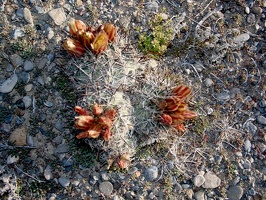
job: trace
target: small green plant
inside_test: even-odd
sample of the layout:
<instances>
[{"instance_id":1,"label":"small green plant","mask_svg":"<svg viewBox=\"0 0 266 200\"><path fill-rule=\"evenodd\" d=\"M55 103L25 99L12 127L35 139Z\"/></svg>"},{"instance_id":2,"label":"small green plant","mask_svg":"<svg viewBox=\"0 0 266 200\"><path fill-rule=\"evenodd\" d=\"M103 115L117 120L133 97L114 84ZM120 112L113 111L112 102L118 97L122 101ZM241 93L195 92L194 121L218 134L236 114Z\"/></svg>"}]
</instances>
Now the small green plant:
<instances>
[{"instance_id":1,"label":"small green plant","mask_svg":"<svg viewBox=\"0 0 266 200\"><path fill-rule=\"evenodd\" d=\"M140 50L145 53L154 58L158 59L159 56L164 54L166 52L167 48L167 47L173 38L173 30L171 26L171 20L164 20L161 14L157 14L151 22L149 23L151 31L151 34L144 33L140 34L139 38L139 42L138 42Z\"/></svg>"},{"instance_id":2,"label":"small green plant","mask_svg":"<svg viewBox=\"0 0 266 200\"><path fill-rule=\"evenodd\" d=\"M37 54L34 48L28 41L22 40L23 41L18 41L14 43L11 44L11 50L14 52L18 52L18 53L21 57L25 59L27 58L31 58L35 56Z\"/></svg>"}]
</instances>

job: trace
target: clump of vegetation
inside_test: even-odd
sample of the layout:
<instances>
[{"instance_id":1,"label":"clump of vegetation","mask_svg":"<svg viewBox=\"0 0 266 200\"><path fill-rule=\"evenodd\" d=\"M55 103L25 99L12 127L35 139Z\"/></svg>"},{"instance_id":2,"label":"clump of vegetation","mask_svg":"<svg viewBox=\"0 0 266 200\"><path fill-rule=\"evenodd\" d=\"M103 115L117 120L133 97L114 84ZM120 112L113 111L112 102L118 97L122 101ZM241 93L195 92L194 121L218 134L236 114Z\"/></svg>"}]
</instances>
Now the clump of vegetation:
<instances>
[{"instance_id":1,"label":"clump of vegetation","mask_svg":"<svg viewBox=\"0 0 266 200\"><path fill-rule=\"evenodd\" d=\"M171 26L171 20L164 20L161 14L157 14L152 21L151 20L149 24L150 26L151 32L149 35L146 33L141 33L139 37L139 42L138 42L140 50L146 54L154 58L157 58L165 53L170 42L172 41L173 37L173 30Z\"/></svg>"},{"instance_id":2,"label":"clump of vegetation","mask_svg":"<svg viewBox=\"0 0 266 200\"><path fill-rule=\"evenodd\" d=\"M11 44L11 51L17 53L19 53L20 56L25 59L29 58L33 58L37 53L32 45L28 42L24 40L22 40Z\"/></svg>"}]
</instances>

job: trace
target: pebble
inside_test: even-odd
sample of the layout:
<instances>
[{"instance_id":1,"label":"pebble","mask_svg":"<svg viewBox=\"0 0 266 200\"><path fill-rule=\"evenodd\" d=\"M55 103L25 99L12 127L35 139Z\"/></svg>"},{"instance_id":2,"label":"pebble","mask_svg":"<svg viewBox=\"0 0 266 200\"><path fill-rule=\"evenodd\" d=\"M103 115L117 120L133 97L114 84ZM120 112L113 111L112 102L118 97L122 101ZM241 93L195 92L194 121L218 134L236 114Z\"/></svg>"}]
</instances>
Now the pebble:
<instances>
[{"instance_id":1,"label":"pebble","mask_svg":"<svg viewBox=\"0 0 266 200\"><path fill-rule=\"evenodd\" d=\"M208 172L204 175L205 181L202 186L204 188L217 188L221 183L221 179L212 172Z\"/></svg>"},{"instance_id":2,"label":"pebble","mask_svg":"<svg viewBox=\"0 0 266 200\"><path fill-rule=\"evenodd\" d=\"M45 12L43 8L38 6L34 6L34 11L39 14L44 14Z\"/></svg>"},{"instance_id":3,"label":"pebble","mask_svg":"<svg viewBox=\"0 0 266 200\"><path fill-rule=\"evenodd\" d=\"M27 92L31 91L33 87L33 84L28 84L24 86L24 90Z\"/></svg>"},{"instance_id":4,"label":"pebble","mask_svg":"<svg viewBox=\"0 0 266 200\"><path fill-rule=\"evenodd\" d=\"M49 26L46 30L46 35L49 40L53 38L55 34L52 28L50 27Z\"/></svg>"},{"instance_id":5,"label":"pebble","mask_svg":"<svg viewBox=\"0 0 266 200\"><path fill-rule=\"evenodd\" d=\"M249 189L249 193L251 196L255 196L256 192L254 189L255 188L251 188Z\"/></svg>"},{"instance_id":6,"label":"pebble","mask_svg":"<svg viewBox=\"0 0 266 200\"><path fill-rule=\"evenodd\" d=\"M257 117L257 121L259 124L266 125L266 118L263 116L261 115Z\"/></svg>"},{"instance_id":7,"label":"pebble","mask_svg":"<svg viewBox=\"0 0 266 200\"><path fill-rule=\"evenodd\" d=\"M59 8L51 10L48 14L52 19L56 25L62 25L66 20L66 16L63 8Z\"/></svg>"},{"instance_id":8,"label":"pebble","mask_svg":"<svg viewBox=\"0 0 266 200\"><path fill-rule=\"evenodd\" d=\"M27 144L27 134L26 129L23 125L22 127L20 127L16 129L10 134L9 139L10 142L15 142L13 143L17 146L26 146Z\"/></svg>"},{"instance_id":9,"label":"pebble","mask_svg":"<svg viewBox=\"0 0 266 200\"><path fill-rule=\"evenodd\" d=\"M45 56L45 58L43 58L39 61L38 65L38 69L42 69L47 65L45 64L49 61L48 60Z\"/></svg>"},{"instance_id":10,"label":"pebble","mask_svg":"<svg viewBox=\"0 0 266 200\"><path fill-rule=\"evenodd\" d=\"M64 130L65 125L64 122L63 122L60 120L58 120L55 125L55 128L61 132L64 132L65 128Z\"/></svg>"},{"instance_id":11,"label":"pebble","mask_svg":"<svg viewBox=\"0 0 266 200\"><path fill-rule=\"evenodd\" d=\"M13 54L9 57L11 61L11 63L12 63L14 67L18 67L23 65L24 62L22 58L17 54Z\"/></svg>"},{"instance_id":12,"label":"pebble","mask_svg":"<svg viewBox=\"0 0 266 200\"><path fill-rule=\"evenodd\" d=\"M250 39L250 35L248 33L245 33L241 34L235 37L233 40L235 43L243 43L249 40Z\"/></svg>"},{"instance_id":13,"label":"pebble","mask_svg":"<svg viewBox=\"0 0 266 200\"><path fill-rule=\"evenodd\" d=\"M147 168L146 169L144 172L144 176L147 181L151 181L155 180L158 176L158 168L155 166L151 166Z\"/></svg>"},{"instance_id":14,"label":"pebble","mask_svg":"<svg viewBox=\"0 0 266 200\"><path fill-rule=\"evenodd\" d=\"M25 118L23 117L17 117L16 120L16 125L20 125L24 123L23 122L25 121Z\"/></svg>"},{"instance_id":15,"label":"pebble","mask_svg":"<svg viewBox=\"0 0 266 200\"><path fill-rule=\"evenodd\" d=\"M246 169L250 169L251 168L251 164L249 160L245 160L243 164L243 167Z\"/></svg>"},{"instance_id":16,"label":"pebble","mask_svg":"<svg viewBox=\"0 0 266 200\"><path fill-rule=\"evenodd\" d=\"M251 13L250 13L247 18L247 23L248 23L252 25L256 23L256 18L255 14Z\"/></svg>"},{"instance_id":17,"label":"pebble","mask_svg":"<svg viewBox=\"0 0 266 200\"><path fill-rule=\"evenodd\" d=\"M11 37L11 38L16 40L17 39L21 37L25 36L25 34L23 30L19 28L17 28L12 32Z\"/></svg>"},{"instance_id":18,"label":"pebble","mask_svg":"<svg viewBox=\"0 0 266 200\"><path fill-rule=\"evenodd\" d=\"M220 92L217 96L217 99L220 101L225 101L230 99L230 97L229 93L225 92L221 93Z\"/></svg>"},{"instance_id":19,"label":"pebble","mask_svg":"<svg viewBox=\"0 0 266 200\"><path fill-rule=\"evenodd\" d=\"M0 92L3 93L7 93L11 92L17 83L18 79L18 76L15 74L14 73L11 77L4 81L2 85L0 87Z\"/></svg>"},{"instance_id":20,"label":"pebble","mask_svg":"<svg viewBox=\"0 0 266 200\"><path fill-rule=\"evenodd\" d=\"M198 200L205 200L205 195L204 191L200 190L202 191L197 191L194 195L195 199Z\"/></svg>"},{"instance_id":21,"label":"pebble","mask_svg":"<svg viewBox=\"0 0 266 200\"><path fill-rule=\"evenodd\" d=\"M249 139L248 139L246 140L245 140L244 144L244 148L246 152L250 152L251 150L251 143Z\"/></svg>"},{"instance_id":22,"label":"pebble","mask_svg":"<svg viewBox=\"0 0 266 200\"><path fill-rule=\"evenodd\" d=\"M252 10L254 13L259 15L260 14L264 11L263 10L261 7L257 6L253 6L252 9Z\"/></svg>"},{"instance_id":23,"label":"pebble","mask_svg":"<svg viewBox=\"0 0 266 200\"><path fill-rule=\"evenodd\" d=\"M25 105L22 99L18 99L16 102L16 105L19 109L24 110L25 110Z\"/></svg>"},{"instance_id":24,"label":"pebble","mask_svg":"<svg viewBox=\"0 0 266 200\"><path fill-rule=\"evenodd\" d=\"M30 135L28 135L27 138L27 145L31 147L35 146L34 145L34 141L32 136Z\"/></svg>"},{"instance_id":25,"label":"pebble","mask_svg":"<svg viewBox=\"0 0 266 200\"><path fill-rule=\"evenodd\" d=\"M243 191L242 187L238 186L234 186L230 187L227 191L227 198L231 200L239 200L241 199L243 195Z\"/></svg>"},{"instance_id":26,"label":"pebble","mask_svg":"<svg viewBox=\"0 0 266 200\"><path fill-rule=\"evenodd\" d=\"M245 129L250 133L253 135L255 135L257 132L258 128L251 122L247 122L245 125Z\"/></svg>"},{"instance_id":27,"label":"pebble","mask_svg":"<svg viewBox=\"0 0 266 200\"><path fill-rule=\"evenodd\" d=\"M260 107L265 108L266 106L266 99L265 101L264 99L260 101L259 104Z\"/></svg>"},{"instance_id":28,"label":"pebble","mask_svg":"<svg viewBox=\"0 0 266 200\"><path fill-rule=\"evenodd\" d=\"M37 78L37 82L41 85L44 86L45 84L45 83L42 76L38 76Z\"/></svg>"},{"instance_id":29,"label":"pebble","mask_svg":"<svg viewBox=\"0 0 266 200\"><path fill-rule=\"evenodd\" d=\"M28 83L30 80L30 74L24 71L22 71L18 73L17 74L19 82L26 83Z\"/></svg>"},{"instance_id":30,"label":"pebble","mask_svg":"<svg viewBox=\"0 0 266 200\"><path fill-rule=\"evenodd\" d=\"M27 72L31 71L31 69L32 71L34 67L33 62L32 62L28 60L27 59L24 63L24 70Z\"/></svg>"},{"instance_id":31,"label":"pebble","mask_svg":"<svg viewBox=\"0 0 266 200\"><path fill-rule=\"evenodd\" d=\"M23 11L23 16L26 21L30 24L33 24L33 19L31 13L31 12L28 8L24 8Z\"/></svg>"},{"instance_id":32,"label":"pebble","mask_svg":"<svg viewBox=\"0 0 266 200\"><path fill-rule=\"evenodd\" d=\"M45 101L44 104L46 107L50 108L54 106L54 104L53 103L49 101Z\"/></svg>"},{"instance_id":33,"label":"pebble","mask_svg":"<svg viewBox=\"0 0 266 200\"><path fill-rule=\"evenodd\" d=\"M198 175L193 178L193 183L196 187L200 187L205 181L205 179L202 175Z\"/></svg>"},{"instance_id":34,"label":"pebble","mask_svg":"<svg viewBox=\"0 0 266 200\"><path fill-rule=\"evenodd\" d=\"M133 174L137 172L138 170L138 168L137 167L133 167L128 170L128 174Z\"/></svg>"},{"instance_id":35,"label":"pebble","mask_svg":"<svg viewBox=\"0 0 266 200\"><path fill-rule=\"evenodd\" d=\"M8 64L6 67L6 71L8 72L12 72L14 69L12 65L13 64Z\"/></svg>"},{"instance_id":36,"label":"pebble","mask_svg":"<svg viewBox=\"0 0 266 200\"><path fill-rule=\"evenodd\" d=\"M32 102L32 98L29 96L24 96L22 100L25 106L25 108L29 108L31 106Z\"/></svg>"},{"instance_id":37,"label":"pebble","mask_svg":"<svg viewBox=\"0 0 266 200\"><path fill-rule=\"evenodd\" d=\"M248 15L250 13L250 9L247 5L247 7L245 7L245 11Z\"/></svg>"},{"instance_id":38,"label":"pebble","mask_svg":"<svg viewBox=\"0 0 266 200\"><path fill-rule=\"evenodd\" d=\"M101 173L101 177L103 181L107 181L111 179L110 178L109 176L106 172L102 172L104 173Z\"/></svg>"},{"instance_id":39,"label":"pebble","mask_svg":"<svg viewBox=\"0 0 266 200\"><path fill-rule=\"evenodd\" d=\"M67 144L62 144L58 145L58 146L55 151L56 154L67 153L69 150L69 145Z\"/></svg>"},{"instance_id":40,"label":"pebble","mask_svg":"<svg viewBox=\"0 0 266 200\"><path fill-rule=\"evenodd\" d=\"M213 85L215 83L211 80L213 79L208 78L206 79L205 79L204 83L206 87L209 87Z\"/></svg>"},{"instance_id":41,"label":"pebble","mask_svg":"<svg viewBox=\"0 0 266 200\"><path fill-rule=\"evenodd\" d=\"M11 164L15 163L19 161L19 156L15 155L14 156L10 155L7 157L7 163L8 165Z\"/></svg>"},{"instance_id":42,"label":"pebble","mask_svg":"<svg viewBox=\"0 0 266 200\"><path fill-rule=\"evenodd\" d=\"M61 176L58 180L59 183L62 187L67 188L70 184L70 179L64 176Z\"/></svg>"},{"instance_id":43,"label":"pebble","mask_svg":"<svg viewBox=\"0 0 266 200\"><path fill-rule=\"evenodd\" d=\"M111 182L107 181L103 181L105 182L101 182L99 186L99 189L102 194L103 192L103 194L108 196L112 194L113 190L113 186Z\"/></svg>"},{"instance_id":44,"label":"pebble","mask_svg":"<svg viewBox=\"0 0 266 200\"><path fill-rule=\"evenodd\" d=\"M22 18L23 18L24 14L23 16L23 8L19 8L16 12L17 17Z\"/></svg>"},{"instance_id":45,"label":"pebble","mask_svg":"<svg viewBox=\"0 0 266 200\"><path fill-rule=\"evenodd\" d=\"M44 171L44 176L46 180L52 180L53 179L52 168L50 165L47 165Z\"/></svg>"}]
</instances>

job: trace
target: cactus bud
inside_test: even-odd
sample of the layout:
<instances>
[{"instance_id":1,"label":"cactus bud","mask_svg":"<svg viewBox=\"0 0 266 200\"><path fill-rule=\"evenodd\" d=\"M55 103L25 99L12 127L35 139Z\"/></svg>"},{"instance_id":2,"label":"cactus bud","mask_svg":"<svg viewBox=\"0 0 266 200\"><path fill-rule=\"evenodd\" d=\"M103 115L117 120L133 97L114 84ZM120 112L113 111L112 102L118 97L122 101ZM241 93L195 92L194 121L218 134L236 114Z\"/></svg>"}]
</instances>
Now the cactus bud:
<instances>
[{"instance_id":1,"label":"cactus bud","mask_svg":"<svg viewBox=\"0 0 266 200\"><path fill-rule=\"evenodd\" d=\"M74 56L80 57L84 55L85 50L84 46L77 40L68 38L64 41L63 45L62 45L65 50L70 54Z\"/></svg>"},{"instance_id":2,"label":"cactus bud","mask_svg":"<svg viewBox=\"0 0 266 200\"><path fill-rule=\"evenodd\" d=\"M92 44L91 45L93 53L95 53L97 55L106 50L106 49L108 45L108 36L105 32L105 30L104 32L103 30L99 32L95 38Z\"/></svg>"},{"instance_id":3,"label":"cactus bud","mask_svg":"<svg viewBox=\"0 0 266 200\"><path fill-rule=\"evenodd\" d=\"M116 28L113 24L109 23L108 23L104 25L104 29L103 29L106 33L108 36L110 42L113 42L115 40L116 32Z\"/></svg>"},{"instance_id":4,"label":"cactus bud","mask_svg":"<svg viewBox=\"0 0 266 200\"><path fill-rule=\"evenodd\" d=\"M69 25L70 33L72 36L76 36L76 33L79 31L81 31L85 32L87 28L86 24L80 20L76 20L72 18L71 20L70 18Z\"/></svg>"},{"instance_id":5,"label":"cactus bud","mask_svg":"<svg viewBox=\"0 0 266 200\"><path fill-rule=\"evenodd\" d=\"M92 32L88 31L84 33L82 37L82 42L87 49L88 47L91 51L92 48L91 45L93 42L95 38L94 34Z\"/></svg>"}]
</instances>

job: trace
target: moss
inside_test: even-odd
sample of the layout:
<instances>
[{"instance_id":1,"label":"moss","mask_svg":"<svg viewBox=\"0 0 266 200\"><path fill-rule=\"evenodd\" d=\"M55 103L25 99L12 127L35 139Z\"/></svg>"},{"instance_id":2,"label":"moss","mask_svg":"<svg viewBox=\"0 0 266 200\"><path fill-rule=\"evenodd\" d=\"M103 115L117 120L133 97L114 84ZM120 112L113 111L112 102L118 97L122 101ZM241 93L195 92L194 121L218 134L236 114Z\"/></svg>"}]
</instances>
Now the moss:
<instances>
[{"instance_id":1,"label":"moss","mask_svg":"<svg viewBox=\"0 0 266 200\"><path fill-rule=\"evenodd\" d=\"M151 34L148 35L147 33L141 33L139 36L139 42L138 42L140 50L151 57L157 59L166 52L168 46L172 39L173 34L173 30L171 26L171 20L167 20L167 21L163 19L161 14L157 14L151 22L150 20L149 27L150 25Z\"/></svg>"}]
</instances>

